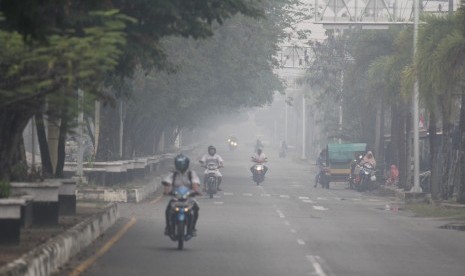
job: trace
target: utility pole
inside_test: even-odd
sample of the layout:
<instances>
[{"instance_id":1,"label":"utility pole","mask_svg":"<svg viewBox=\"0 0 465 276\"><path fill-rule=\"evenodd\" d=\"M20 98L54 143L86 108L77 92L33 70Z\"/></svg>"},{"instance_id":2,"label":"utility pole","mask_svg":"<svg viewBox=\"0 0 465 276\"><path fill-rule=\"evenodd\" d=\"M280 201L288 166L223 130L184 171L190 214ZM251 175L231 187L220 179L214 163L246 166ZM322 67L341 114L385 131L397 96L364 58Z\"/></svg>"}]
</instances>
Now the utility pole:
<instances>
[{"instance_id":1,"label":"utility pole","mask_svg":"<svg viewBox=\"0 0 465 276\"><path fill-rule=\"evenodd\" d=\"M83 100L84 94L83 90L79 89L78 90L78 113L79 111L78 118L78 146L77 167L77 174L79 181L77 182L82 183L83 175L83 150L84 152L83 143L83 123L84 119L83 112Z\"/></svg>"},{"instance_id":2,"label":"utility pole","mask_svg":"<svg viewBox=\"0 0 465 276\"><path fill-rule=\"evenodd\" d=\"M119 137L120 135L119 144L119 154L120 158L123 158L123 142L124 124L123 107L123 101L121 101L120 104L120 130Z\"/></svg>"},{"instance_id":3,"label":"utility pole","mask_svg":"<svg viewBox=\"0 0 465 276\"><path fill-rule=\"evenodd\" d=\"M287 144L288 142L289 144L288 137L288 105L285 101L285 129L284 138Z\"/></svg>"},{"instance_id":4,"label":"utility pole","mask_svg":"<svg viewBox=\"0 0 465 276\"><path fill-rule=\"evenodd\" d=\"M301 159L305 159L307 158L306 155L306 101L304 93L302 95L302 154Z\"/></svg>"},{"instance_id":5,"label":"utility pole","mask_svg":"<svg viewBox=\"0 0 465 276\"><path fill-rule=\"evenodd\" d=\"M413 124L414 142L413 146L414 152L414 185L411 190L411 192L422 192L422 188L420 187L419 178L419 106L418 102L419 98L419 87L418 76L415 72L415 77L413 99ZM418 25L419 15L419 0L414 0L414 36L413 40L414 56L415 57L417 50Z\"/></svg>"}]
</instances>

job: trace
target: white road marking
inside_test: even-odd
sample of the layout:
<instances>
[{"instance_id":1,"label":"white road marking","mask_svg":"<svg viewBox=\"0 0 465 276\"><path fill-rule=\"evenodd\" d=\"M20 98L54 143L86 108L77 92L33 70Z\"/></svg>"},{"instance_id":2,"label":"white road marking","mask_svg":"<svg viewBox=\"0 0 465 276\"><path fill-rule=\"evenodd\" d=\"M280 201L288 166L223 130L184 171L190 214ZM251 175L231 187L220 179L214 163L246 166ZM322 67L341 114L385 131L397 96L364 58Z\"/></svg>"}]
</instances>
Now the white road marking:
<instances>
[{"instance_id":1,"label":"white road marking","mask_svg":"<svg viewBox=\"0 0 465 276\"><path fill-rule=\"evenodd\" d=\"M229 196L231 196L235 194L231 192L230 192L225 192L222 194Z\"/></svg>"},{"instance_id":2,"label":"white road marking","mask_svg":"<svg viewBox=\"0 0 465 276\"><path fill-rule=\"evenodd\" d=\"M296 233L297 231L294 229L290 229L291 234L292 233Z\"/></svg>"},{"instance_id":3,"label":"white road marking","mask_svg":"<svg viewBox=\"0 0 465 276\"><path fill-rule=\"evenodd\" d=\"M214 204L224 204L224 202L222 202L216 201L218 202L214 202Z\"/></svg>"},{"instance_id":4,"label":"white road marking","mask_svg":"<svg viewBox=\"0 0 465 276\"><path fill-rule=\"evenodd\" d=\"M283 213L278 209L276 210L280 218L284 218L285 217Z\"/></svg>"},{"instance_id":5,"label":"white road marking","mask_svg":"<svg viewBox=\"0 0 465 276\"><path fill-rule=\"evenodd\" d=\"M243 196L251 196L254 194L250 193L243 193Z\"/></svg>"},{"instance_id":6,"label":"white road marking","mask_svg":"<svg viewBox=\"0 0 465 276\"><path fill-rule=\"evenodd\" d=\"M301 200L305 200L310 198L309 197L303 196L301 196L297 197Z\"/></svg>"},{"instance_id":7,"label":"white road marking","mask_svg":"<svg viewBox=\"0 0 465 276\"><path fill-rule=\"evenodd\" d=\"M308 203L314 203L314 201L309 199L307 200L302 200L303 202Z\"/></svg>"},{"instance_id":8,"label":"white road marking","mask_svg":"<svg viewBox=\"0 0 465 276\"><path fill-rule=\"evenodd\" d=\"M280 195L280 198L290 198L290 196L288 195Z\"/></svg>"},{"instance_id":9,"label":"white road marking","mask_svg":"<svg viewBox=\"0 0 465 276\"><path fill-rule=\"evenodd\" d=\"M330 210L322 206L313 206L313 209L323 211L328 210Z\"/></svg>"},{"instance_id":10,"label":"white road marking","mask_svg":"<svg viewBox=\"0 0 465 276\"><path fill-rule=\"evenodd\" d=\"M379 202L382 200L374 199L368 199L369 202Z\"/></svg>"},{"instance_id":11,"label":"white road marking","mask_svg":"<svg viewBox=\"0 0 465 276\"><path fill-rule=\"evenodd\" d=\"M268 194L261 194L262 197L269 197L272 195Z\"/></svg>"},{"instance_id":12,"label":"white road marking","mask_svg":"<svg viewBox=\"0 0 465 276\"><path fill-rule=\"evenodd\" d=\"M299 245L305 245L305 241L301 239L298 239L297 242Z\"/></svg>"},{"instance_id":13,"label":"white road marking","mask_svg":"<svg viewBox=\"0 0 465 276\"><path fill-rule=\"evenodd\" d=\"M327 198L323 197L317 197L317 200L329 200Z\"/></svg>"},{"instance_id":14,"label":"white road marking","mask_svg":"<svg viewBox=\"0 0 465 276\"><path fill-rule=\"evenodd\" d=\"M285 221L285 225L290 226L290 222L289 221Z\"/></svg>"},{"instance_id":15,"label":"white road marking","mask_svg":"<svg viewBox=\"0 0 465 276\"><path fill-rule=\"evenodd\" d=\"M361 201L363 199L356 198L351 199L354 201Z\"/></svg>"},{"instance_id":16,"label":"white road marking","mask_svg":"<svg viewBox=\"0 0 465 276\"><path fill-rule=\"evenodd\" d=\"M306 257L309 262L310 262L313 267L315 271L318 276L327 276L327 275L323 270L320 264L315 257L316 256L308 255Z\"/></svg>"}]
</instances>

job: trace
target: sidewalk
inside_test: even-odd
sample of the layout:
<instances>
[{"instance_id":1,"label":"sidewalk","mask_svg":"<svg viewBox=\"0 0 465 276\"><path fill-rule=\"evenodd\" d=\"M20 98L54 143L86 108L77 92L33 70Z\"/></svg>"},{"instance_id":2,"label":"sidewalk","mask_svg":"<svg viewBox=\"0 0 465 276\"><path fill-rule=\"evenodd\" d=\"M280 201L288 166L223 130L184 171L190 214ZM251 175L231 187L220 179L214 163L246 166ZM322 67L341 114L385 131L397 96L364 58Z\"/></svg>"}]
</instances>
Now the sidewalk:
<instances>
[{"instance_id":1,"label":"sidewalk","mask_svg":"<svg viewBox=\"0 0 465 276\"><path fill-rule=\"evenodd\" d=\"M22 229L20 244L17 246L4 246L0 247L0 275L29 275L33 276L44 275L49 275L68 261L68 259L90 244L98 237L106 231L119 217L118 205L115 203L95 203L78 202L75 216L59 217L59 226L51 228L36 228Z\"/></svg>"}]
</instances>

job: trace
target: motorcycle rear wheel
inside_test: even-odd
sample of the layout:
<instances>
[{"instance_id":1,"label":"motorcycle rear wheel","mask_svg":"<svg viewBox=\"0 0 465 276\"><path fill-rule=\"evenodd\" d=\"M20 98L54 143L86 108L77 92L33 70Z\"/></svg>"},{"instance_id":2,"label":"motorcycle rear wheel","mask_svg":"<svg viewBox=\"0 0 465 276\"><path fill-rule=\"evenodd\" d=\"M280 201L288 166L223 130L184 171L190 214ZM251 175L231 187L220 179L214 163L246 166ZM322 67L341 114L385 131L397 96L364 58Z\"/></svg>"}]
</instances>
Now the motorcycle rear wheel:
<instances>
[{"instance_id":1,"label":"motorcycle rear wheel","mask_svg":"<svg viewBox=\"0 0 465 276\"><path fill-rule=\"evenodd\" d=\"M207 186L208 190L208 191L210 198L213 198L213 196L216 192L217 188L216 190L216 181L213 179L209 178Z\"/></svg>"}]
</instances>

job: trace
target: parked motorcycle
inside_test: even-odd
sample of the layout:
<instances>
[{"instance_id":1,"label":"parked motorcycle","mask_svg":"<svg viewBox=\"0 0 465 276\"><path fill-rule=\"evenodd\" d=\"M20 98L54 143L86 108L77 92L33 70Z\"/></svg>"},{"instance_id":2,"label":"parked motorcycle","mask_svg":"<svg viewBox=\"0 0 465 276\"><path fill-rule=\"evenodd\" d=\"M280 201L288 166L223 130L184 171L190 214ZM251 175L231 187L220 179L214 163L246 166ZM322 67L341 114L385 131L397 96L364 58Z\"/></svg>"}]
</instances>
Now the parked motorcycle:
<instances>
[{"instance_id":1,"label":"parked motorcycle","mask_svg":"<svg viewBox=\"0 0 465 276\"><path fill-rule=\"evenodd\" d=\"M355 186L357 191L361 192L371 188L372 187L372 183L376 181L375 169L374 168L370 163L366 163L362 165L357 165L356 170L355 169L356 173L358 170L358 176L355 180Z\"/></svg>"},{"instance_id":2,"label":"parked motorcycle","mask_svg":"<svg viewBox=\"0 0 465 276\"><path fill-rule=\"evenodd\" d=\"M323 162L320 167L320 173L318 179L318 183L320 183L323 189L324 188L329 189L330 182L331 176L330 170L329 166L327 166L326 162Z\"/></svg>"},{"instance_id":3,"label":"parked motorcycle","mask_svg":"<svg viewBox=\"0 0 465 276\"><path fill-rule=\"evenodd\" d=\"M184 242L189 240L193 237L192 234L192 225L194 214L193 208L195 203L192 197L195 196L195 192L191 190L184 186L177 187L172 193L173 197L171 202L170 215L169 233L169 237L174 241L178 241L178 249L182 250L184 246Z\"/></svg>"},{"instance_id":4,"label":"parked motorcycle","mask_svg":"<svg viewBox=\"0 0 465 276\"><path fill-rule=\"evenodd\" d=\"M361 154L359 157L351 161L350 167L350 174L348 178L349 188L352 189L356 189L356 183L358 180L361 166L359 165L363 157Z\"/></svg>"},{"instance_id":5,"label":"parked motorcycle","mask_svg":"<svg viewBox=\"0 0 465 276\"><path fill-rule=\"evenodd\" d=\"M218 168L217 164L211 163L206 166L207 171L206 188L207 195L208 193L211 199L212 197L213 199L213 195L217 193L218 185L218 181L217 177L216 172L218 169Z\"/></svg>"}]
</instances>

